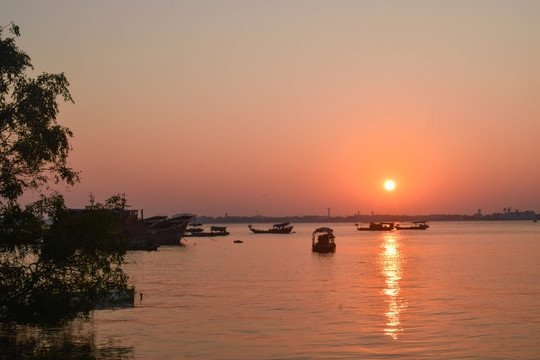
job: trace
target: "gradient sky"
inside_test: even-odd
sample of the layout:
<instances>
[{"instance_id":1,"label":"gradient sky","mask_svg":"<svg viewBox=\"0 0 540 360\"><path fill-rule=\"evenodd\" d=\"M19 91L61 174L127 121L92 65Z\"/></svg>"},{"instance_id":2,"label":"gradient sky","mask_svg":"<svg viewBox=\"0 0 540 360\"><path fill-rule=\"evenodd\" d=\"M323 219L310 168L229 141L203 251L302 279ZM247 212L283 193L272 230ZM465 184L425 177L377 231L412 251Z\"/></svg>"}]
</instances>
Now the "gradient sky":
<instances>
[{"instance_id":1,"label":"gradient sky","mask_svg":"<svg viewBox=\"0 0 540 360\"><path fill-rule=\"evenodd\" d=\"M0 24L5 25L13 20L22 30L17 44L31 56L36 72L66 73L75 104L62 103L59 121L74 132L70 165L81 172L81 184L63 191L70 207L84 207L91 191L99 202L116 193L126 193L129 203L149 215L193 212L202 215L323 215L330 207L333 215L380 213L411 214L501 212L506 208L540 211L540 1L164 1L40 1L3 0L0 6ZM387 178L396 181L396 189L390 193L382 187Z\"/></svg>"}]
</instances>

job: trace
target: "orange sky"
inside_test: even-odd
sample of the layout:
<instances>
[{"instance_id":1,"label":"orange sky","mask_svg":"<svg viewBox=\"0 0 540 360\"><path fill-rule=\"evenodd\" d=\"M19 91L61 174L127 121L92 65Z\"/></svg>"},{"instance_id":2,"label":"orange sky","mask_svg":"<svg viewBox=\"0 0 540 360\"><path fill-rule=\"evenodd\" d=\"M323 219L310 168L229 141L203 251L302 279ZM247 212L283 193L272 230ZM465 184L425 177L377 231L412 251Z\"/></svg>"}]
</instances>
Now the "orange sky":
<instances>
[{"instance_id":1,"label":"orange sky","mask_svg":"<svg viewBox=\"0 0 540 360\"><path fill-rule=\"evenodd\" d=\"M540 140L540 2L526 1L157 1L6 1L2 4L1 25L14 21L22 30L17 44L30 55L37 72L66 72L75 104L62 104L59 121L74 131L71 165L81 172L82 182L65 193L69 207L83 207L91 191L99 202L118 192L126 192L129 202L149 215L193 212L202 215L290 215L325 214L329 206L333 215L380 213L414 214L495 212L507 207L540 212ZM388 177L398 184L391 194L382 187Z\"/></svg>"}]
</instances>

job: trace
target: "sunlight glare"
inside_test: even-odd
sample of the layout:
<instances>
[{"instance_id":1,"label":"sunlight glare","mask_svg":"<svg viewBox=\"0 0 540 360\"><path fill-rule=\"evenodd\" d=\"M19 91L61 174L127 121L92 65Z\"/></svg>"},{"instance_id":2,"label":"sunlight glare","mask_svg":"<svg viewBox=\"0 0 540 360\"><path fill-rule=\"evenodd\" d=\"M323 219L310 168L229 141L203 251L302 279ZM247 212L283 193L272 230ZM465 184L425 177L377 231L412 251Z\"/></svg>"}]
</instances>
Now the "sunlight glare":
<instances>
[{"instance_id":1,"label":"sunlight glare","mask_svg":"<svg viewBox=\"0 0 540 360\"><path fill-rule=\"evenodd\" d=\"M402 279L403 267L403 256L399 250L398 238L393 234L389 234L384 236L384 241L381 245L382 251L379 255L379 263L380 269L385 279L385 287L382 292L385 297L385 302L387 305L387 310L385 314L387 319L386 326L384 329L385 334L389 336L396 341L403 330L401 323L400 315L408 306L407 301L400 293L400 280Z\"/></svg>"},{"instance_id":2,"label":"sunlight glare","mask_svg":"<svg viewBox=\"0 0 540 360\"><path fill-rule=\"evenodd\" d=\"M395 183L391 180L389 180L385 182L384 186L386 190L390 191L394 190L395 186Z\"/></svg>"}]
</instances>

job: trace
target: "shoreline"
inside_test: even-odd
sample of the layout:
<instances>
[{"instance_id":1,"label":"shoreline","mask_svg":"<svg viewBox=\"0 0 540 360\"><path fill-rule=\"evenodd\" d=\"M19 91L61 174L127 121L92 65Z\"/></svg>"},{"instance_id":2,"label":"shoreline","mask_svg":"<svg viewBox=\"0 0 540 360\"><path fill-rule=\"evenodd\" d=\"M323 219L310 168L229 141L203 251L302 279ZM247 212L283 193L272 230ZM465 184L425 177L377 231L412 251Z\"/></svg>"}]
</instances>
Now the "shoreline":
<instances>
[{"instance_id":1,"label":"shoreline","mask_svg":"<svg viewBox=\"0 0 540 360\"><path fill-rule=\"evenodd\" d=\"M389 214L383 215L365 215L343 216L285 216L281 217L251 216L232 216L220 217L196 216L193 222L208 223L231 224L238 223L242 224L273 223L282 223L286 222L295 223L311 223L330 222L341 223L346 222L359 223L382 222L401 222L424 221L533 221L538 220L540 216L531 211L524 214L517 214L514 216L507 214L477 215L453 215L449 214L423 215L393 215Z\"/></svg>"}]
</instances>

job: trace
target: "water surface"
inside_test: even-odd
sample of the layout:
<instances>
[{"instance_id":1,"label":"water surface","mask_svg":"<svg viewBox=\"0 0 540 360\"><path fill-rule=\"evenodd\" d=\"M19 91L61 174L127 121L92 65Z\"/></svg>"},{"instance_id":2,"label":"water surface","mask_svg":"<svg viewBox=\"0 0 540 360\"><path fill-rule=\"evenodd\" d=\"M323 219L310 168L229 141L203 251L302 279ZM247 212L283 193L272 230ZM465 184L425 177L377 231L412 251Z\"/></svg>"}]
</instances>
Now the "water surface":
<instances>
[{"instance_id":1,"label":"water surface","mask_svg":"<svg viewBox=\"0 0 540 360\"><path fill-rule=\"evenodd\" d=\"M394 357L416 359L540 359L540 224L531 222L435 222L425 231L358 232L353 224L295 224L295 233L287 235L252 234L246 225L227 225L231 235L226 237L188 239L186 247L162 247L156 252L130 252L126 269L142 298L137 298L133 309L96 312L91 324L98 346L122 346L134 349L131 355L137 359L359 359L385 359ZM311 253L311 231L322 225L334 228L337 247L336 254ZM236 239L243 240L242 244L232 243Z\"/></svg>"}]
</instances>

